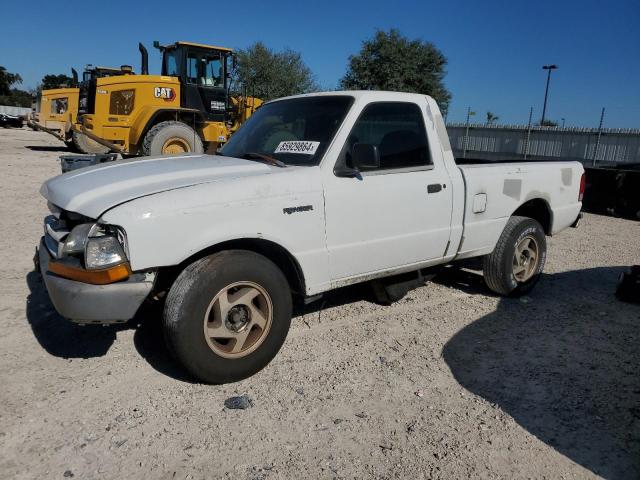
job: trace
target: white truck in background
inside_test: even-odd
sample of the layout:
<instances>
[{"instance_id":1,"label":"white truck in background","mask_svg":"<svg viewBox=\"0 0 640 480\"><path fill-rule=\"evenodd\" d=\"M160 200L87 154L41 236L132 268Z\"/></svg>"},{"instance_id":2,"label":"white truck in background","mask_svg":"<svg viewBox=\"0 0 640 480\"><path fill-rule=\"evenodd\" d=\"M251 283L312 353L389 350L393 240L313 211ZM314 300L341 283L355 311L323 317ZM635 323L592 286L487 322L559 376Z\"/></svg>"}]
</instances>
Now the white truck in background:
<instances>
[{"instance_id":1,"label":"white truck in background","mask_svg":"<svg viewBox=\"0 0 640 480\"><path fill-rule=\"evenodd\" d=\"M484 257L484 276L489 287L500 295L520 295L534 287L545 265L546 238L578 222L584 185L583 166L577 162L541 162L456 165L442 117L435 101L425 95L371 91L318 93L281 99L264 104L216 155L191 155L118 161L74 171L46 181L41 190L50 207L37 260L52 302L61 315L81 324L122 322L132 319L145 300L164 298L162 325L168 345L177 358L198 380L215 383L236 381L259 371L274 357L285 340L290 324L294 299L310 299L336 287L377 279L380 300L392 300L427 268L471 257Z\"/></svg>"}]
</instances>

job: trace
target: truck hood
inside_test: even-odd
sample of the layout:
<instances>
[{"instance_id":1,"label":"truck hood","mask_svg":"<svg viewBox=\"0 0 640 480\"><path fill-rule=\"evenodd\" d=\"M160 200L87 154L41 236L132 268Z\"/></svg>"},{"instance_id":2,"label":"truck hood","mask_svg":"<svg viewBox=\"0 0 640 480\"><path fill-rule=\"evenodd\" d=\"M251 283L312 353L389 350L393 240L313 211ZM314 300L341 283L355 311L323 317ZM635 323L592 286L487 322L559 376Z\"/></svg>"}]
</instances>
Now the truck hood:
<instances>
[{"instance_id":1,"label":"truck hood","mask_svg":"<svg viewBox=\"0 0 640 480\"><path fill-rule=\"evenodd\" d=\"M274 167L251 161L229 157L209 155L186 155L182 156L154 157L117 161L84 168L54 177L43 184L39 192L51 203L62 209L78 213L96 219L107 210L115 206L137 198L161 192L225 179L266 174L270 173Z\"/></svg>"}]
</instances>

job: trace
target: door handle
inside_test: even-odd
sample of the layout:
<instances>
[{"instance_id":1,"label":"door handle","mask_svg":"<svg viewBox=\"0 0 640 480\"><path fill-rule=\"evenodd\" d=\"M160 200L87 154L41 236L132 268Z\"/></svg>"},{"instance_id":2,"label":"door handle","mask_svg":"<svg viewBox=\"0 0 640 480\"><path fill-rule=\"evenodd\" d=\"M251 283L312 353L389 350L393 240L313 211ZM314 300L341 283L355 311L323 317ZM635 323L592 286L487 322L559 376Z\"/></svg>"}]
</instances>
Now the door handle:
<instances>
[{"instance_id":1,"label":"door handle","mask_svg":"<svg viewBox=\"0 0 640 480\"><path fill-rule=\"evenodd\" d=\"M440 184L429 184L427 187L427 188L428 193L436 193L442 190L442 185Z\"/></svg>"}]
</instances>

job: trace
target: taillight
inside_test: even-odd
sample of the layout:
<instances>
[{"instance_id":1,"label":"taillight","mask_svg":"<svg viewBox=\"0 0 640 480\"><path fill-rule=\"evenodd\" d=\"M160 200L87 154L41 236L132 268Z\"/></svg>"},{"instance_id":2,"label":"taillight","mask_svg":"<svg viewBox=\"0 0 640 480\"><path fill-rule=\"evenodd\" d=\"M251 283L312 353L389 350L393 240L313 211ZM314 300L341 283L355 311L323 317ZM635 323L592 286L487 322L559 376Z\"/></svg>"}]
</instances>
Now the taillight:
<instances>
[{"instance_id":1,"label":"taillight","mask_svg":"<svg viewBox=\"0 0 640 480\"><path fill-rule=\"evenodd\" d=\"M585 173L583 173L581 178L579 192L578 200L581 202L582 202L584 194L586 182Z\"/></svg>"}]
</instances>

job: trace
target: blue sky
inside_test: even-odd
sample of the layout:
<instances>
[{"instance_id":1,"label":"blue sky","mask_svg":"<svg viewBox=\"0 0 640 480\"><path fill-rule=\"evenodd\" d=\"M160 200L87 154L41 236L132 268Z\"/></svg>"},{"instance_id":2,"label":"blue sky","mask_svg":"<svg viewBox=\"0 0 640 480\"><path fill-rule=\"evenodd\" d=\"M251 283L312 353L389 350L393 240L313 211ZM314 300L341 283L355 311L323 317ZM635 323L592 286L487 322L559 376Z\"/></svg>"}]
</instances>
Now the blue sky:
<instances>
[{"instance_id":1,"label":"blue sky","mask_svg":"<svg viewBox=\"0 0 640 480\"><path fill-rule=\"evenodd\" d=\"M86 63L115 66L129 63L139 70L138 40L145 43L150 52L150 71L159 72L159 53L150 47L154 39L166 43L182 40L243 48L260 39L273 49L290 48L299 51L323 87L333 90L344 73L349 55L357 53L363 40L372 36L376 29L398 28L405 36L431 41L447 56L449 63L446 84L454 96L448 121L463 121L469 105L483 121L488 109L498 115L501 123L526 123L530 106L534 106L534 119L540 116L544 94L545 74L542 64L555 63L560 68L553 72L547 117L557 120L564 118L569 126L597 126L601 108L606 107L605 127L640 127L640 0L525 1L365 1L279 2L275 1L197 2L158 0L153 2L113 1L95 4L70 0L62 3L36 0L26 4L8 0L2 3L3 31L0 46L0 65L23 76L25 87L33 87L45 73L68 73L72 65L80 71Z\"/></svg>"}]
</instances>

